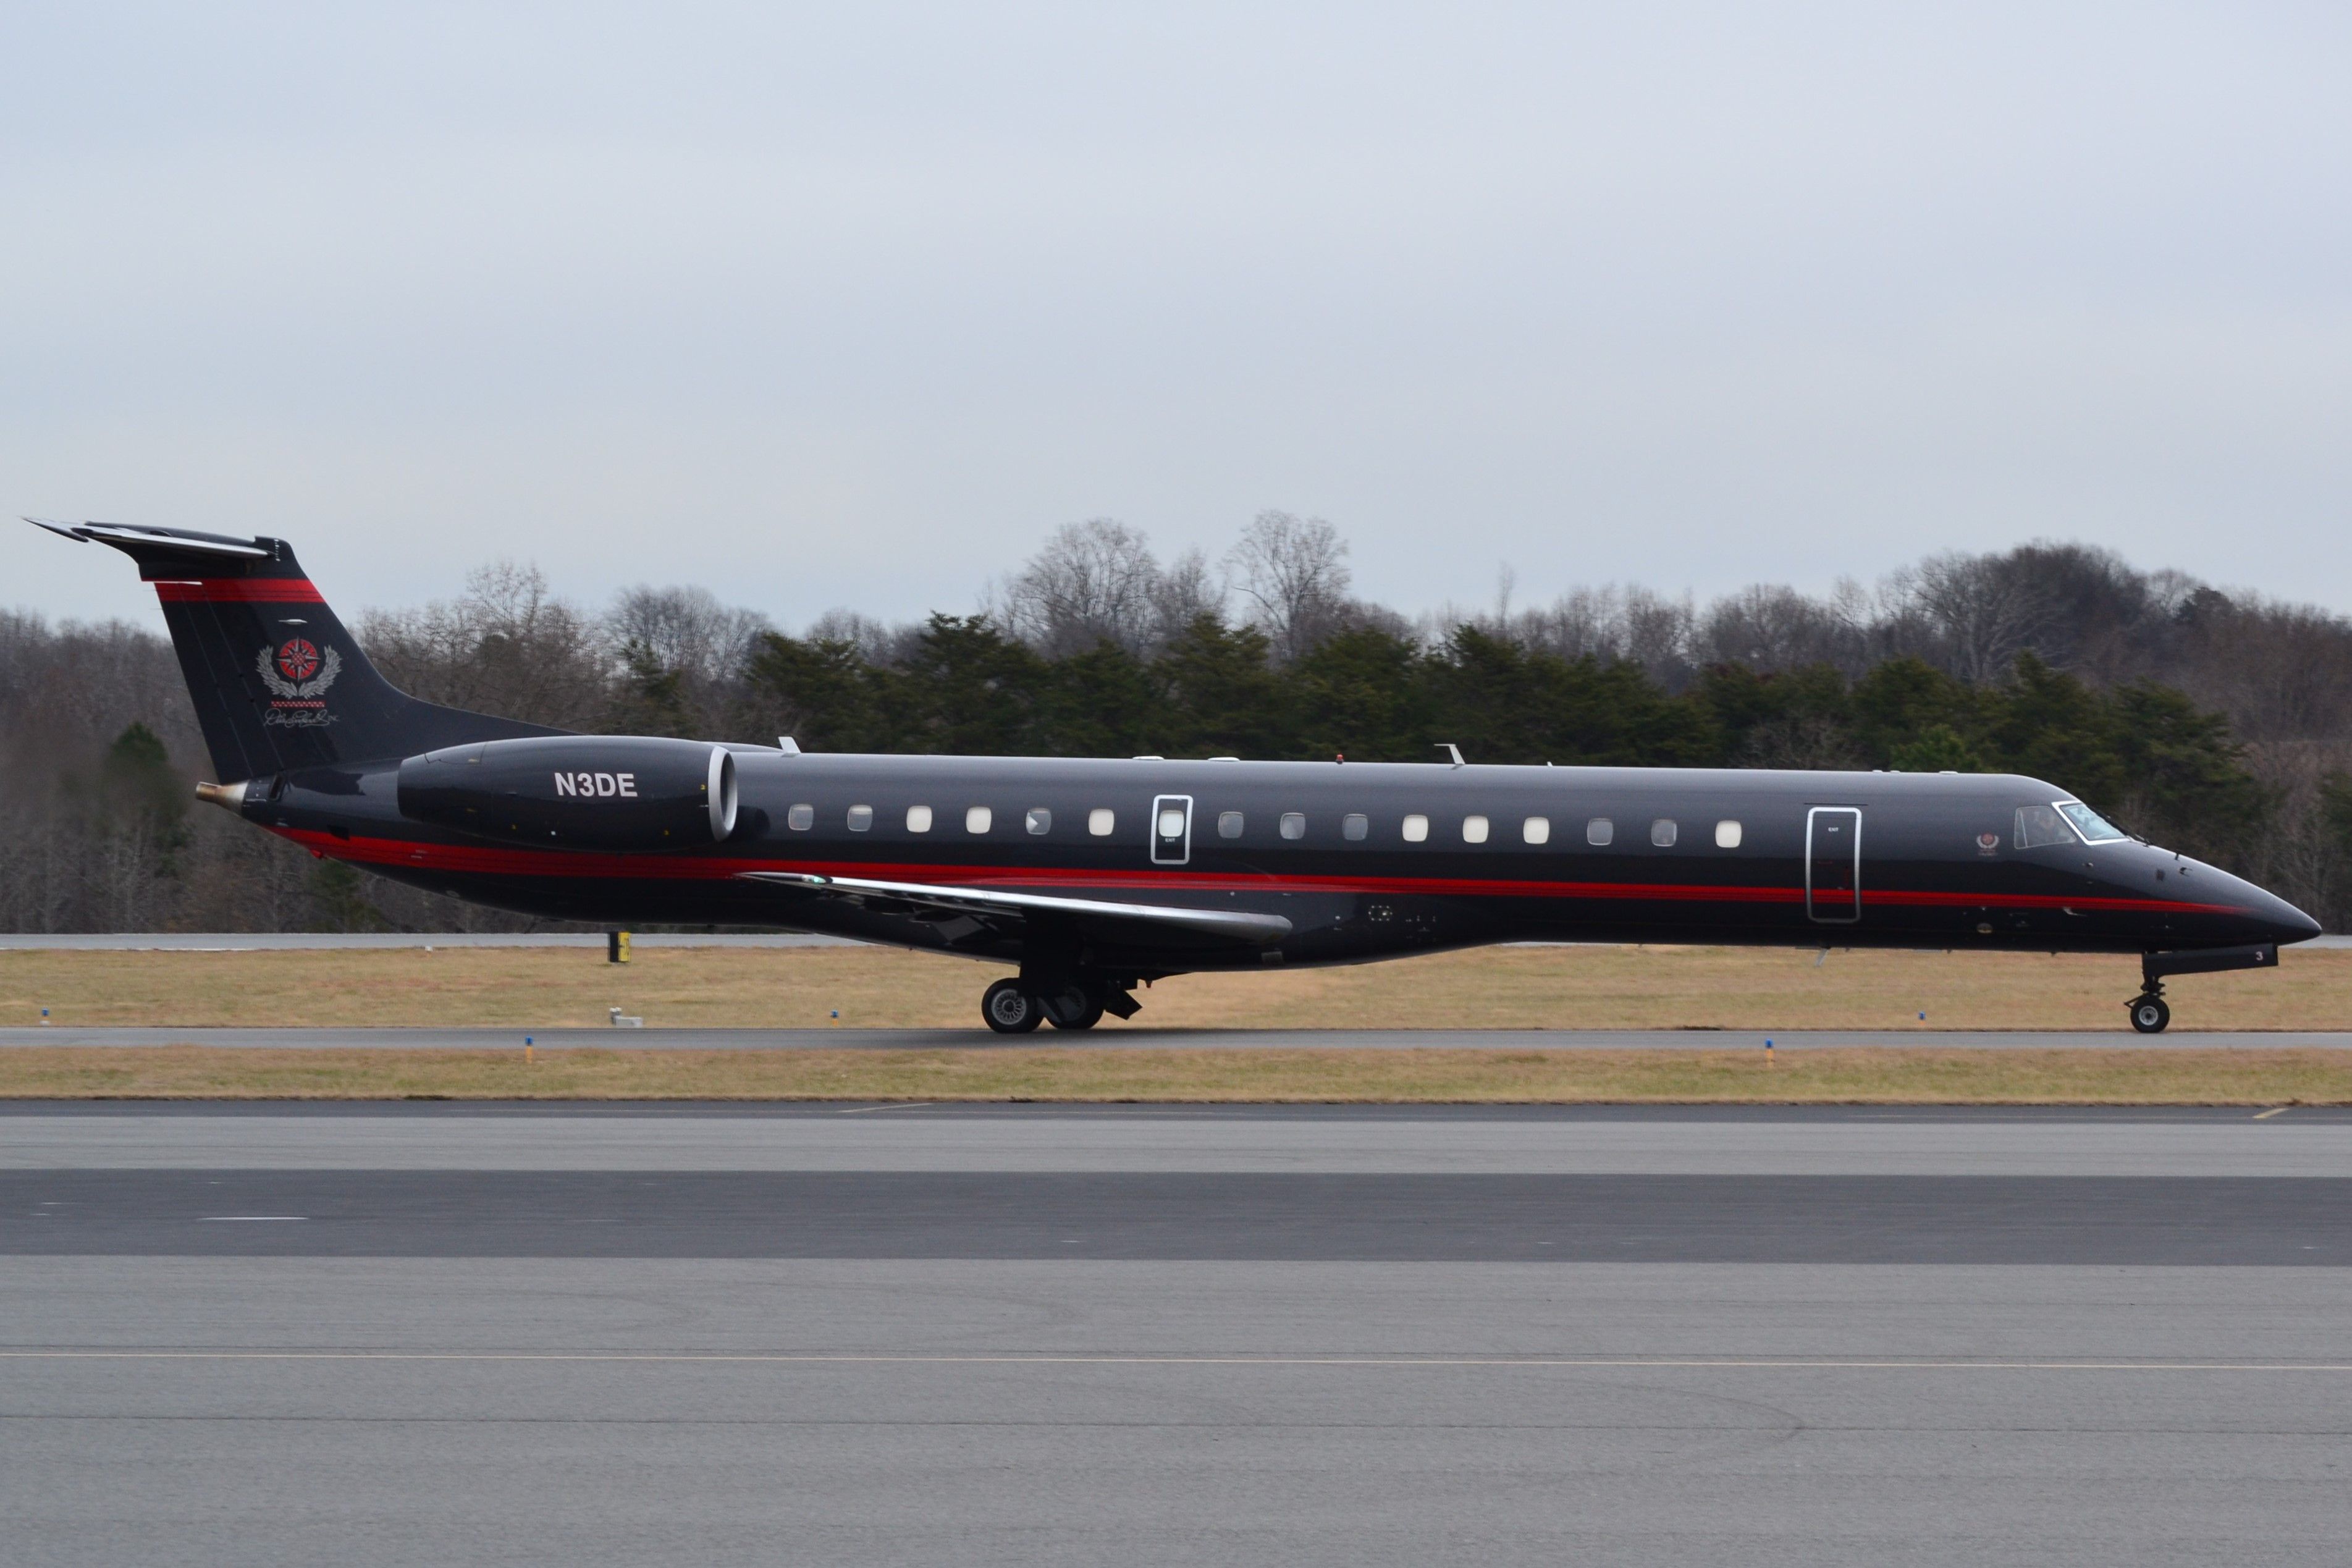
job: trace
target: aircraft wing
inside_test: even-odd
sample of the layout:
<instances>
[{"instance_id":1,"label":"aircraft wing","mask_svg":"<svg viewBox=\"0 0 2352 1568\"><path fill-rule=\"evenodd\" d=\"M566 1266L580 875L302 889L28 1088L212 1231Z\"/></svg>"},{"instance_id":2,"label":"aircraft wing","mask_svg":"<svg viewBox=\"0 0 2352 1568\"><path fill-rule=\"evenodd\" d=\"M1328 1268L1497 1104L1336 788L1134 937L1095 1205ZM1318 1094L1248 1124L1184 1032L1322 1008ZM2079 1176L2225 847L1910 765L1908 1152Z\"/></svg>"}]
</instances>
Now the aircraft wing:
<instances>
[{"instance_id":1,"label":"aircraft wing","mask_svg":"<svg viewBox=\"0 0 2352 1568\"><path fill-rule=\"evenodd\" d=\"M1292 932L1292 923L1282 916L1256 912L1127 903L1118 901L799 873L739 872L740 879L792 887L872 907L927 910L982 917L1028 918L1055 914L1088 922L1102 921L1188 931L1269 945Z\"/></svg>"}]
</instances>

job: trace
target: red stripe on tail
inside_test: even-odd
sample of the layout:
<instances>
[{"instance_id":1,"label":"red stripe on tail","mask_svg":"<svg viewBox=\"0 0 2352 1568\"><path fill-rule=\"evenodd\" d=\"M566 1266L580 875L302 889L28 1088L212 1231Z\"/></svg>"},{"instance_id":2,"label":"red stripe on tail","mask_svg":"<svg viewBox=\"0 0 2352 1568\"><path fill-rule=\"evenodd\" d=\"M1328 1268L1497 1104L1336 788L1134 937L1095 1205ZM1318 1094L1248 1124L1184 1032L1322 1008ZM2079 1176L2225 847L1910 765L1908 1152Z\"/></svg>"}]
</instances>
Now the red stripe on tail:
<instances>
[{"instance_id":1,"label":"red stripe on tail","mask_svg":"<svg viewBox=\"0 0 2352 1568\"><path fill-rule=\"evenodd\" d=\"M324 604L321 595L310 581L302 579L210 579L198 581L158 581L153 584L163 603L290 603Z\"/></svg>"}]
</instances>

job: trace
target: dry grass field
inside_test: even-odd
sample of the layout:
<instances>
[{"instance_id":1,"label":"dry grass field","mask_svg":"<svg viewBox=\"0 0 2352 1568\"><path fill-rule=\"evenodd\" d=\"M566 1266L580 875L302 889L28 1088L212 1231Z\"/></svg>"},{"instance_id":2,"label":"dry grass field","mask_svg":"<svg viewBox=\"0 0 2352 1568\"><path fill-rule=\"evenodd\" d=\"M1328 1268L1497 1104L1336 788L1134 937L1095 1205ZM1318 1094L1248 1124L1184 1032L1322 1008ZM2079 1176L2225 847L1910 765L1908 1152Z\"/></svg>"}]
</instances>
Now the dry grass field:
<instances>
[{"instance_id":1,"label":"dry grass field","mask_svg":"<svg viewBox=\"0 0 2352 1568\"><path fill-rule=\"evenodd\" d=\"M625 967L583 949L472 949L210 952L0 952L0 1026L34 1025L46 1005L58 1024L87 1026L596 1026L614 1005L655 1026L917 1026L977 1027L979 991L1003 970L968 962L873 948L640 949ZM2131 958L1923 952L1811 952L1708 948L1512 947L1437 955L1353 968L1176 977L1139 994L1145 1010L1122 1030L1181 1027L1862 1029L2119 1029L2138 973ZM2175 1033L2205 1029L2303 1031L2352 1029L2352 950L2286 951L2277 971L2185 977L2169 983Z\"/></svg>"},{"instance_id":2,"label":"dry grass field","mask_svg":"<svg viewBox=\"0 0 2352 1568\"><path fill-rule=\"evenodd\" d=\"M452 1050L23 1047L0 1051L0 1098L745 1100L1552 1103L2189 1104L2268 1106L2352 1103L2352 1050L2003 1050L1853 1048L1784 1051L1769 1063L1759 1050L1402 1050L1145 1048L1118 1051L1025 1045L945 1050L634 1051L589 1048L525 1053Z\"/></svg>"}]
</instances>

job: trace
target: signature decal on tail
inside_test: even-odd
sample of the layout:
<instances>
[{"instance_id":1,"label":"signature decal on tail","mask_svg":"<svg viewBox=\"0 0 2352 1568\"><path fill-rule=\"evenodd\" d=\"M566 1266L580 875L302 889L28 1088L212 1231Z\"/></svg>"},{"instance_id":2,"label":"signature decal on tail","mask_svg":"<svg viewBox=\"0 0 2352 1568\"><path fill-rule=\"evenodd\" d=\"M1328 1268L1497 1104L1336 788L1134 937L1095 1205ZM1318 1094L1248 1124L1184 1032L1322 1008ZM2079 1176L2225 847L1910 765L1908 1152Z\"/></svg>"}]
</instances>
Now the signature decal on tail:
<instances>
[{"instance_id":1,"label":"signature decal on tail","mask_svg":"<svg viewBox=\"0 0 2352 1568\"><path fill-rule=\"evenodd\" d=\"M338 679L343 666L340 653L331 645L321 651L306 638L295 637L274 649L266 646L259 650L256 668L272 698L263 720L265 725L293 728L318 727L335 721L321 698Z\"/></svg>"}]
</instances>

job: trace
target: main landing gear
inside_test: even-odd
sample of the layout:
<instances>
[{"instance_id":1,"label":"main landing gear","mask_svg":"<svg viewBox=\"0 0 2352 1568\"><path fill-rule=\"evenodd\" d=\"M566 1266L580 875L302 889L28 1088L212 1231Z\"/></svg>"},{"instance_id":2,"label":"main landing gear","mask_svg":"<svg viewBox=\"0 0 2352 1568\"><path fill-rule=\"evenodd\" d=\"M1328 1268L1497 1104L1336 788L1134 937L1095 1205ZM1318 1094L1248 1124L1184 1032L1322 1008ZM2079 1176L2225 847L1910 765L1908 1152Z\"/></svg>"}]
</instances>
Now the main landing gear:
<instances>
[{"instance_id":1,"label":"main landing gear","mask_svg":"<svg viewBox=\"0 0 2352 1568\"><path fill-rule=\"evenodd\" d=\"M1125 986L1103 981L1063 981L1041 984L1029 979L1005 979L997 981L985 990L982 1002L982 1017L992 1030L1003 1034L1024 1034L1034 1030L1042 1021L1062 1030L1079 1031L1093 1028L1108 1012L1127 1018L1140 1009Z\"/></svg>"},{"instance_id":2,"label":"main landing gear","mask_svg":"<svg viewBox=\"0 0 2352 1568\"><path fill-rule=\"evenodd\" d=\"M2129 1005L2129 1016L2133 1029L2143 1034L2161 1033L2168 1025L2170 1015L2169 1006L2157 992L2151 991L2137 997Z\"/></svg>"},{"instance_id":3,"label":"main landing gear","mask_svg":"<svg viewBox=\"0 0 2352 1568\"><path fill-rule=\"evenodd\" d=\"M1034 1030L1043 1018L1043 1009L1036 997L1023 989L1016 980L1003 979L994 983L984 992L982 1004L983 1017L991 1029L1001 1034L1022 1034Z\"/></svg>"}]
</instances>

